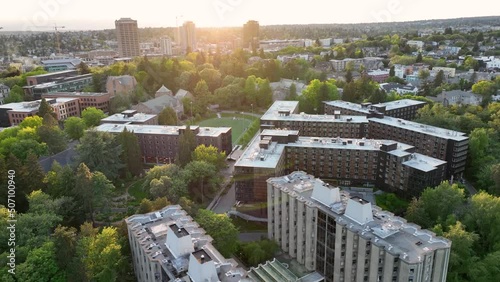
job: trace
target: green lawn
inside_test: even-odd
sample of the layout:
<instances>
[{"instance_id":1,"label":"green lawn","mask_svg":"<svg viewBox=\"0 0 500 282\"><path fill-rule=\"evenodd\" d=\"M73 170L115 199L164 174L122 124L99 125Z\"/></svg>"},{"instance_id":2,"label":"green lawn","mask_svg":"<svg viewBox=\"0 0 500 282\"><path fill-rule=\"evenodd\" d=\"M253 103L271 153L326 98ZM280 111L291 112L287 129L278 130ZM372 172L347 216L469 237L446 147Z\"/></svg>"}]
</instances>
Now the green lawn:
<instances>
[{"instance_id":1,"label":"green lawn","mask_svg":"<svg viewBox=\"0 0 500 282\"><path fill-rule=\"evenodd\" d=\"M223 117L219 118L215 118L202 121L199 124L199 126L208 127L232 127L232 143L235 144L239 138L244 132L247 127L251 124L252 120L247 118L239 117Z\"/></svg>"},{"instance_id":2,"label":"green lawn","mask_svg":"<svg viewBox=\"0 0 500 282\"><path fill-rule=\"evenodd\" d=\"M140 203L142 200L143 199L147 197L147 194L142 190L142 186L144 182L144 180L140 180L138 181L128 188L128 193L135 198L135 202Z\"/></svg>"}]
</instances>

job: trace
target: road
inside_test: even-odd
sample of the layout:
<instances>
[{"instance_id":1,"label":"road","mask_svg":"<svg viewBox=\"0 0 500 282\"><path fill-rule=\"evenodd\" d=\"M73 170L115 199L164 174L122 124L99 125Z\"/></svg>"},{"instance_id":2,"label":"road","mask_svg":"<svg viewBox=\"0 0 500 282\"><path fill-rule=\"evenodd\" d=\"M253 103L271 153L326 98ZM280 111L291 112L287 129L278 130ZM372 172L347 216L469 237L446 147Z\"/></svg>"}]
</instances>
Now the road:
<instances>
[{"instance_id":1,"label":"road","mask_svg":"<svg viewBox=\"0 0 500 282\"><path fill-rule=\"evenodd\" d=\"M224 195L220 195L218 202L212 207L212 211L216 213L221 214L226 213L231 210L231 209L235 204L236 200L235 195L235 185L234 182L228 192Z\"/></svg>"}]
</instances>

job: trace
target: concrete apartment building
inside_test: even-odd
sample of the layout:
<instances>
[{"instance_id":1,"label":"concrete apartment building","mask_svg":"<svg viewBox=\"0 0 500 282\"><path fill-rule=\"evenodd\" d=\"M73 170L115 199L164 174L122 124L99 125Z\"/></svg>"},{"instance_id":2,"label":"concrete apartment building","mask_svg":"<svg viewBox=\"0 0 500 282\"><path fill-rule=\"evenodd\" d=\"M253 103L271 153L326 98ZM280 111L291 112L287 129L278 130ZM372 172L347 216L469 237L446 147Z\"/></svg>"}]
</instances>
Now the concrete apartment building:
<instances>
[{"instance_id":1,"label":"concrete apartment building","mask_svg":"<svg viewBox=\"0 0 500 282\"><path fill-rule=\"evenodd\" d=\"M195 24L191 21L186 21L180 29L179 33L180 39L180 43L182 52L185 53L190 50L190 52L192 52L196 51L197 47L196 30Z\"/></svg>"},{"instance_id":2,"label":"concrete apartment building","mask_svg":"<svg viewBox=\"0 0 500 282\"><path fill-rule=\"evenodd\" d=\"M213 239L178 205L173 205L151 213L134 215L125 219L127 225L129 241L135 274L138 281L144 282L191 281L195 282L202 281L218 281L227 282L250 281L246 279L246 271L238 266L237 262L232 259L225 259L212 244Z\"/></svg>"},{"instance_id":3,"label":"concrete apartment building","mask_svg":"<svg viewBox=\"0 0 500 282\"><path fill-rule=\"evenodd\" d=\"M319 179L300 171L286 176L272 178L267 181L268 237L277 241L282 250L302 264L309 270L314 270L323 275L326 282L340 281L373 282L383 281L412 282L428 281L433 282L442 282L446 281L451 245L451 241L437 236L433 233L379 208L360 198L351 196L346 192L330 186Z\"/></svg>"},{"instance_id":4,"label":"concrete apartment building","mask_svg":"<svg viewBox=\"0 0 500 282\"><path fill-rule=\"evenodd\" d=\"M158 115L151 115L140 113L134 110L125 110L123 112L109 116L101 120L101 124L119 124L140 125L158 125Z\"/></svg>"},{"instance_id":5,"label":"concrete apartment building","mask_svg":"<svg viewBox=\"0 0 500 282\"><path fill-rule=\"evenodd\" d=\"M138 138L139 144L141 148L142 156L145 163L173 163L179 150L179 140L181 135L187 130L186 126L171 126L149 125L119 124L105 123L97 127L96 130L116 134L123 132L125 128L129 131L133 132ZM191 126L190 129L195 136L197 145L215 146L219 151L228 153L232 151L232 139L231 128L215 127L205 127Z\"/></svg>"},{"instance_id":6,"label":"concrete apartment building","mask_svg":"<svg viewBox=\"0 0 500 282\"><path fill-rule=\"evenodd\" d=\"M81 110L82 111L89 107L94 107L101 110L106 113L109 111L111 95L108 93L80 92L54 92L56 93L43 94L42 97L45 98L78 98Z\"/></svg>"},{"instance_id":7,"label":"concrete apartment building","mask_svg":"<svg viewBox=\"0 0 500 282\"><path fill-rule=\"evenodd\" d=\"M335 111L330 115L311 115L302 113L298 113L298 101L276 101L260 119L261 129L283 129L298 130L300 136L326 137L362 138L368 136L368 121L366 117L362 116L344 116L340 115L340 111Z\"/></svg>"},{"instance_id":8,"label":"concrete apartment building","mask_svg":"<svg viewBox=\"0 0 500 282\"><path fill-rule=\"evenodd\" d=\"M341 114L346 115L354 115L371 116L377 114L403 119L412 120L416 117L418 110L426 105L426 102L408 99L404 99L395 101L377 104L366 103L358 104L340 100L324 102L325 113L331 115L336 111L341 111Z\"/></svg>"},{"instance_id":9,"label":"concrete apartment building","mask_svg":"<svg viewBox=\"0 0 500 282\"><path fill-rule=\"evenodd\" d=\"M71 92L82 91L86 87L92 85L92 74L83 74L85 75L70 76L55 78L48 82L30 86L23 87L25 94L30 96L36 99L41 99L42 95L60 92Z\"/></svg>"},{"instance_id":10,"label":"concrete apartment building","mask_svg":"<svg viewBox=\"0 0 500 282\"><path fill-rule=\"evenodd\" d=\"M405 197L418 196L426 187L439 185L445 178L446 172L446 162L441 160L416 153L413 146L389 140L334 138L322 137L299 137L298 130L264 130L260 135L253 139L249 146L235 164L236 200L243 202L266 202L266 182L269 177L281 176L293 171L302 170L329 181L338 185L351 186L375 186L389 192L394 192Z\"/></svg>"},{"instance_id":11,"label":"concrete apartment building","mask_svg":"<svg viewBox=\"0 0 500 282\"><path fill-rule=\"evenodd\" d=\"M15 126L22 122L27 117L37 115L40 106L41 100L36 100L38 101L12 103L0 105L0 127L4 127ZM73 98L59 98L55 99L45 99L50 105L56 115L56 120L62 121L72 116L80 117L80 107L77 99Z\"/></svg>"},{"instance_id":12,"label":"concrete apartment building","mask_svg":"<svg viewBox=\"0 0 500 282\"><path fill-rule=\"evenodd\" d=\"M130 18L122 18L115 21L115 29L118 42L118 52L120 57L136 57L141 55L140 52L139 43L138 26L137 21Z\"/></svg>"}]
</instances>

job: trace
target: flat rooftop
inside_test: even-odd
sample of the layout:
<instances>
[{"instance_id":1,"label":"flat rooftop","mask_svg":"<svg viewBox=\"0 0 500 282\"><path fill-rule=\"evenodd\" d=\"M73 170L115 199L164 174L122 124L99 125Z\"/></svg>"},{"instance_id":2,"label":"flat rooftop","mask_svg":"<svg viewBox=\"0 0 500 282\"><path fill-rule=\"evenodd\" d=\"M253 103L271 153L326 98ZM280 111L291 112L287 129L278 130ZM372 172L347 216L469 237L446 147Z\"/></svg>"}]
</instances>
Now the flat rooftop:
<instances>
[{"instance_id":1,"label":"flat rooftop","mask_svg":"<svg viewBox=\"0 0 500 282\"><path fill-rule=\"evenodd\" d=\"M47 96L58 96L65 97L69 96L82 97L94 97L110 95L107 93L88 92L54 92L56 93L42 94L42 97Z\"/></svg>"},{"instance_id":2,"label":"flat rooftop","mask_svg":"<svg viewBox=\"0 0 500 282\"><path fill-rule=\"evenodd\" d=\"M36 78L51 77L61 75L67 74L71 74L76 72L76 70L67 70L63 71L54 72L43 74L31 76L27 77L29 78Z\"/></svg>"},{"instance_id":3,"label":"flat rooftop","mask_svg":"<svg viewBox=\"0 0 500 282\"><path fill-rule=\"evenodd\" d=\"M37 110L40 106L41 100L35 100L37 101L19 102L0 105L0 109L10 109L11 111L20 112L32 111ZM68 102L75 101L78 99L72 98L57 98L53 99L49 98L45 100L48 102L51 102L51 104L65 103Z\"/></svg>"},{"instance_id":4,"label":"flat rooftop","mask_svg":"<svg viewBox=\"0 0 500 282\"><path fill-rule=\"evenodd\" d=\"M395 127L409 130L437 137L442 138L458 141L464 141L468 139L465 133L460 132L423 124L396 118L390 117L385 116L384 118L369 118L368 121L389 125Z\"/></svg>"},{"instance_id":5,"label":"flat rooftop","mask_svg":"<svg viewBox=\"0 0 500 282\"><path fill-rule=\"evenodd\" d=\"M339 107L351 110L362 112L368 114L372 106L378 107L382 106L386 106L386 111L394 110L395 109L404 108L410 106L426 104L425 102L409 99L404 99L400 100L378 104L374 104L364 107L360 104L340 100L323 102L327 105Z\"/></svg>"},{"instance_id":6,"label":"flat rooftop","mask_svg":"<svg viewBox=\"0 0 500 282\"><path fill-rule=\"evenodd\" d=\"M293 172L292 174L282 177L270 178L268 182L295 197L300 201L305 202L308 206L316 207L331 216L335 218L337 222L378 246L384 247L386 251L394 255L399 255L399 258L409 263L417 263L421 261L426 254L438 249L450 248L451 242L443 237L439 237L430 231L421 229L418 225L408 222L404 219L395 215L376 206L372 206L373 220L365 224L360 224L345 215L348 202L352 198L348 192L344 191L339 191L340 195L340 201L327 206L311 197L316 185L324 185L323 181L303 172ZM339 189L330 186L329 189Z\"/></svg>"},{"instance_id":7,"label":"flat rooftop","mask_svg":"<svg viewBox=\"0 0 500 282\"><path fill-rule=\"evenodd\" d=\"M125 221L129 229L130 235L136 238L144 252L150 261L156 261L160 263L161 267L170 272L173 268L179 273L188 269L189 261L189 255L179 257L175 258L167 246L167 229L173 226L182 231L176 236L185 236L190 235L196 253L207 255L207 259L213 260L218 265L227 263L231 266L229 272L236 273L246 273L243 269L237 267L237 263L231 259L225 259L215 248L211 243L212 239L179 205L166 206L161 210L152 212L147 214L139 214L128 217Z\"/></svg>"},{"instance_id":8,"label":"flat rooftop","mask_svg":"<svg viewBox=\"0 0 500 282\"><path fill-rule=\"evenodd\" d=\"M144 125L122 124L102 124L95 129L98 131L113 133L121 133L125 128L129 131L131 131L137 134L147 134L170 135L179 135L179 130L185 130L187 126L173 126L151 125ZM196 136L217 137L221 134L227 133L232 129L228 127L199 127L199 133ZM198 127L194 126L190 126L191 130L198 128Z\"/></svg>"},{"instance_id":9,"label":"flat rooftop","mask_svg":"<svg viewBox=\"0 0 500 282\"><path fill-rule=\"evenodd\" d=\"M146 122L156 117L156 115L147 114L141 113L137 113L130 117L126 115L126 111L122 113L118 113L107 117L101 120L101 122Z\"/></svg>"},{"instance_id":10,"label":"flat rooftop","mask_svg":"<svg viewBox=\"0 0 500 282\"><path fill-rule=\"evenodd\" d=\"M366 139L337 138L315 137L299 137L297 141L292 143L282 144L272 141L266 150L260 146L263 140L261 137L270 136L285 136L297 134L299 132L292 130L264 130L261 134L255 137L250 143L239 159L235 163L235 167L244 167L267 168L271 169L275 168L282 157L286 148L291 147L336 149L349 150L359 150L380 151L381 145L391 145L396 144L396 149L386 153L398 157L407 157L407 161L403 162L403 164L416 169L427 172L432 170L441 165L446 164L444 161L417 153L409 152L415 147L410 145L390 140Z\"/></svg>"},{"instance_id":11,"label":"flat rooftop","mask_svg":"<svg viewBox=\"0 0 500 282\"><path fill-rule=\"evenodd\" d=\"M261 118L262 121L298 121L321 122L334 122L343 123L347 122L358 123L368 123L367 117L363 116L350 116L342 115L336 119L334 115L314 115L302 113L294 113L298 107L298 101L276 101Z\"/></svg>"}]
</instances>

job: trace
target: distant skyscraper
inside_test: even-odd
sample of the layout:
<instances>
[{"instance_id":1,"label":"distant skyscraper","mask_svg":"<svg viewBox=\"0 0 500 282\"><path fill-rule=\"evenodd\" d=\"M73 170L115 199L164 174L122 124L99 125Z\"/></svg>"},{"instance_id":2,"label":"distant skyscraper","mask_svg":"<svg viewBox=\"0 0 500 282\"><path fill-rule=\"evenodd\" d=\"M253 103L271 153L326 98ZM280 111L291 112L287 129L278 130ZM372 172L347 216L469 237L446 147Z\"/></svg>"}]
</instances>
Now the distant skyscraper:
<instances>
[{"instance_id":1,"label":"distant skyscraper","mask_svg":"<svg viewBox=\"0 0 500 282\"><path fill-rule=\"evenodd\" d=\"M180 29L180 41L181 47L183 52L193 51L196 50L196 37L195 24L191 21L186 21Z\"/></svg>"},{"instance_id":2,"label":"distant skyscraper","mask_svg":"<svg viewBox=\"0 0 500 282\"><path fill-rule=\"evenodd\" d=\"M259 48L259 31L260 27L258 21L250 20L243 26L243 47L246 48L251 48L251 49L255 48Z\"/></svg>"},{"instance_id":3,"label":"distant skyscraper","mask_svg":"<svg viewBox=\"0 0 500 282\"><path fill-rule=\"evenodd\" d=\"M170 37L164 37L160 39L160 45L162 54L165 55L171 56L172 54L172 41Z\"/></svg>"},{"instance_id":4,"label":"distant skyscraper","mask_svg":"<svg viewBox=\"0 0 500 282\"><path fill-rule=\"evenodd\" d=\"M121 18L120 20L116 20L115 22L117 41L118 39L118 49L120 57L133 57L140 56L139 40L138 33L138 28L137 21L130 18Z\"/></svg>"}]
</instances>

